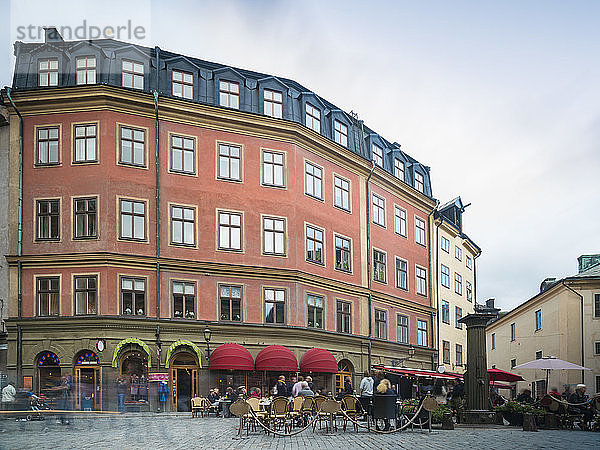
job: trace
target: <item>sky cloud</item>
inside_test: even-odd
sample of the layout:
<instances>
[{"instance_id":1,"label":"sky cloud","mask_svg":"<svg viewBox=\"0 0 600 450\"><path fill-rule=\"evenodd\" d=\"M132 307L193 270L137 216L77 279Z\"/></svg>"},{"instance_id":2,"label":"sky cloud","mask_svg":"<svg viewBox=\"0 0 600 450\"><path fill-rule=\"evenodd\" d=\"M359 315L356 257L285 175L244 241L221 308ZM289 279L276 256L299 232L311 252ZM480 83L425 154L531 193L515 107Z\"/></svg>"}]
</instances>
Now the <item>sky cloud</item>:
<instances>
[{"instance_id":1,"label":"sky cloud","mask_svg":"<svg viewBox=\"0 0 600 450\"><path fill-rule=\"evenodd\" d=\"M499 305L508 310L536 293L544 277L574 275L579 254L600 252L600 103L600 63L596 55L600 54L599 2L521 1L517 2L443 1L329 1L299 1L231 1L211 2L169 1L103 2L94 6L77 2L28 2L26 10L11 2L11 21L0 33L7 63L0 73L2 84L10 84L13 26L24 20L42 23L79 23L84 18L96 23L112 23L131 17L148 26L148 44L209 60L292 78L348 111L355 110L368 125L392 141L398 141L408 153L432 168L433 193L442 203L459 194L471 206L465 211L465 231L484 249L478 264L478 301L495 296Z\"/></svg>"}]
</instances>

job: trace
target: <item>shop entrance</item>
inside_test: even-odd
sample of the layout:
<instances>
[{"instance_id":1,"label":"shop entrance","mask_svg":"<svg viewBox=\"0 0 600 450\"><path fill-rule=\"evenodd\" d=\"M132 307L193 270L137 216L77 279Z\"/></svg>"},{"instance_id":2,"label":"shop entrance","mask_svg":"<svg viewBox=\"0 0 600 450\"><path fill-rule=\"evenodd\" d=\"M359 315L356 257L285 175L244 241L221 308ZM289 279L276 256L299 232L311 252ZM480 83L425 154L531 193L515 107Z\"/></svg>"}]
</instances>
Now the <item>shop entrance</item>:
<instances>
[{"instance_id":1,"label":"shop entrance","mask_svg":"<svg viewBox=\"0 0 600 450\"><path fill-rule=\"evenodd\" d=\"M172 385L171 407L171 411L186 412L191 411L191 398L198 396L198 363L194 355L187 352L180 352L173 356L170 364L171 370L171 381Z\"/></svg>"},{"instance_id":2,"label":"shop entrance","mask_svg":"<svg viewBox=\"0 0 600 450\"><path fill-rule=\"evenodd\" d=\"M336 395L339 389L345 390L344 389L345 378L349 378L351 386L353 386L353 367L349 360L341 360L338 364L338 371L336 375Z\"/></svg>"},{"instance_id":3,"label":"shop entrance","mask_svg":"<svg viewBox=\"0 0 600 450\"><path fill-rule=\"evenodd\" d=\"M78 355L75 361L74 371L75 377L75 406L76 410L96 411L102 410L102 370L99 364L99 358L93 351L81 351Z\"/></svg>"},{"instance_id":4,"label":"shop entrance","mask_svg":"<svg viewBox=\"0 0 600 450\"><path fill-rule=\"evenodd\" d=\"M120 359L120 373L122 377L127 385L127 394L125 398L125 406L139 406L148 403L148 384L147 380L148 372L148 361L146 353L134 347L132 349L124 352Z\"/></svg>"}]
</instances>

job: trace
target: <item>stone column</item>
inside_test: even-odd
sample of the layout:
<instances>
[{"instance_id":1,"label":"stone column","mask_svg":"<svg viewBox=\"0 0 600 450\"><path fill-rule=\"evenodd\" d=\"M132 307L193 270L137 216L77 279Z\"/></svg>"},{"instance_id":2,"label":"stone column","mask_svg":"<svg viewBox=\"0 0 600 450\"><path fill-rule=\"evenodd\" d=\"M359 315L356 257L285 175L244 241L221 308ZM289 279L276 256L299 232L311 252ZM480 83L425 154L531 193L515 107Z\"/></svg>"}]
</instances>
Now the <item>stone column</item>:
<instances>
[{"instance_id":1,"label":"stone column","mask_svg":"<svg viewBox=\"0 0 600 450\"><path fill-rule=\"evenodd\" d=\"M467 401L467 410L478 410L480 411L489 409L489 376L487 372L486 343L486 335L485 333L486 323L496 315L481 313L476 313L467 315L459 321L467 325L467 369L464 377L465 381L465 393Z\"/></svg>"}]
</instances>

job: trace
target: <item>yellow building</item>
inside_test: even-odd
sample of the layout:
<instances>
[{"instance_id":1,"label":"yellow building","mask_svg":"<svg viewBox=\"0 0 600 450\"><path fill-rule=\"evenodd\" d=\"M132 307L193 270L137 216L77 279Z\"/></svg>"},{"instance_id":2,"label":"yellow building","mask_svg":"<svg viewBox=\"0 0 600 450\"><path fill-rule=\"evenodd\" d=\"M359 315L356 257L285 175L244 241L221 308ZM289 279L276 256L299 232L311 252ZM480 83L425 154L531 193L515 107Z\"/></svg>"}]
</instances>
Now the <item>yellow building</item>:
<instances>
[{"instance_id":1,"label":"yellow building","mask_svg":"<svg viewBox=\"0 0 600 450\"><path fill-rule=\"evenodd\" d=\"M476 282L476 259L481 253L481 249L463 232L462 221L462 214L465 208L459 196L451 201L439 207L436 212L434 227L434 260L436 265L434 275L437 310L437 330L438 364L444 366L447 371L463 373L466 367L466 327L458 320L474 311Z\"/></svg>"},{"instance_id":2,"label":"yellow building","mask_svg":"<svg viewBox=\"0 0 600 450\"><path fill-rule=\"evenodd\" d=\"M526 381L518 383L517 391L529 387L534 395L544 391L546 374L544 370L514 369L517 365L545 356L551 356L587 367L590 371L563 370L551 372L548 387L562 390L565 384L569 384L573 391L574 385L582 382L586 384L588 394L600 393L600 255L584 255L579 257L579 274L558 280L550 277L542 282L539 293L488 325L486 332L488 366L520 374Z\"/></svg>"}]
</instances>

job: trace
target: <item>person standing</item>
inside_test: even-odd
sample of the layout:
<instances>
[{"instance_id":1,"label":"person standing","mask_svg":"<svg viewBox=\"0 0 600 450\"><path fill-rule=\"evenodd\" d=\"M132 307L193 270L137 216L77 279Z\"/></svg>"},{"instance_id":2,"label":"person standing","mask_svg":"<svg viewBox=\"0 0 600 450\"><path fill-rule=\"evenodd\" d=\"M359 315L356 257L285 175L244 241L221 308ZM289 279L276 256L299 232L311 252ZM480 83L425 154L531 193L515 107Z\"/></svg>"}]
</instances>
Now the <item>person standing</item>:
<instances>
[{"instance_id":1,"label":"person standing","mask_svg":"<svg viewBox=\"0 0 600 450\"><path fill-rule=\"evenodd\" d=\"M312 378L311 376L307 376L305 379L305 380L308 384L310 390L314 392L315 391L314 386L314 382L313 384Z\"/></svg>"},{"instance_id":2,"label":"person standing","mask_svg":"<svg viewBox=\"0 0 600 450\"><path fill-rule=\"evenodd\" d=\"M16 396L16 390L12 381L10 381L2 390L1 394L2 410L12 410L14 405Z\"/></svg>"},{"instance_id":3,"label":"person standing","mask_svg":"<svg viewBox=\"0 0 600 450\"><path fill-rule=\"evenodd\" d=\"M63 375L61 379L61 384L56 388L61 392L59 396L59 410L66 411L70 411L70 395L71 383L69 375ZM69 418L66 413L63 413L57 421L58 422L64 425L69 425Z\"/></svg>"},{"instance_id":4,"label":"person standing","mask_svg":"<svg viewBox=\"0 0 600 450\"><path fill-rule=\"evenodd\" d=\"M360 401L362 408L365 413L365 421L367 415L371 415L372 404L372 400L374 387L374 382L368 370L366 370L362 379L359 386Z\"/></svg>"},{"instance_id":5,"label":"person standing","mask_svg":"<svg viewBox=\"0 0 600 450\"><path fill-rule=\"evenodd\" d=\"M344 392L343 390L344 395L353 395L354 393L353 386L352 388L352 383L350 377L345 377L344 384Z\"/></svg>"},{"instance_id":6,"label":"person standing","mask_svg":"<svg viewBox=\"0 0 600 450\"><path fill-rule=\"evenodd\" d=\"M288 396L287 391L287 386L285 382L285 377L284 375L280 375L277 382L276 387L276 396L281 396L286 397Z\"/></svg>"},{"instance_id":7,"label":"person standing","mask_svg":"<svg viewBox=\"0 0 600 450\"><path fill-rule=\"evenodd\" d=\"M126 393L127 393L127 386L126 382L122 377L118 377L116 381L116 388L118 404L118 412L123 413L125 409L124 405Z\"/></svg>"},{"instance_id":8,"label":"person standing","mask_svg":"<svg viewBox=\"0 0 600 450\"><path fill-rule=\"evenodd\" d=\"M296 376L291 376L290 381L287 383L286 388L286 395L287 397L291 397L293 394L293 388L296 383L297 383L297 379Z\"/></svg>"},{"instance_id":9,"label":"person standing","mask_svg":"<svg viewBox=\"0 0 600 450\"><path fill-rule=\"evenodd\" d=\"M298 381L293 385L291 394L293 397L297 397L299 393L302 389L302 386L303 380L302 376L298 376Z\"/></svg>"}]
</instances>

